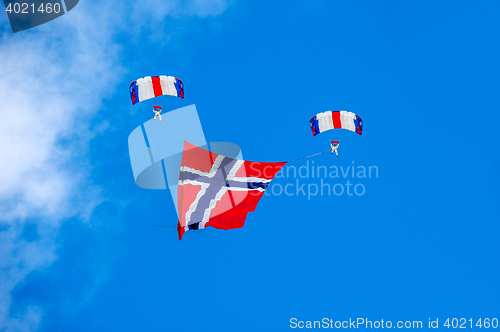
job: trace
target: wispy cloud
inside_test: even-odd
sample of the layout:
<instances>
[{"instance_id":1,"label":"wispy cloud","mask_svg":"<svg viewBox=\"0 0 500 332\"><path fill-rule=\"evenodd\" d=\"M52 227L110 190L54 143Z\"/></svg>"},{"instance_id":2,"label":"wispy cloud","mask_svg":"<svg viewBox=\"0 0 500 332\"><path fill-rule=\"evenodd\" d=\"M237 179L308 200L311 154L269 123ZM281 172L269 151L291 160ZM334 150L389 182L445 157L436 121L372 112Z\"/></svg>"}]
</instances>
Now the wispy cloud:
<instances>
[{"instance_id":1,"label":"wispy cloud","mask_svg":"<svg viewBox=\"0 0 500 332\"><path fill-rule=\"evenodd\" d=\"M69 217L88 218L95 207L106 198L91 180L91 166L87 156L90 142L94 135L91 125L92 116L103 107L103 100L115 92L125 70L120 61L122 46L112 39L119 33L128 31L133 24L147 26L151 21L160 22L167 16L191 15L202 17L217 15L223 12L227 5L225 1L217 0L205 1L196 0L189 2L173 1L144 1L123 5L122 1L95 2L84 1L63 17L36 29L14 34L3 34L0 38L0 118L0 267L0 328L9 331L32 331L37 329L43 317L43 306L33 304L12 313L12 291L32 272L49 266L57 257L56 234L62 222ZM23 233L27 226L33 223L37 225L35 238L26 239ZM37 33L45 30L57 33ZM0 26L6 26L3 19Z\"/></svg>"},{"instance_id":2,"label":"wispy cloud","mask_svg":"<svg viewBox=\"0 0 500 332\"><path fill-rule=\"evenodd\" d=\"M0 232L0 264L2 271L0 282L0 326L7 331L32 331L37 328L42 318L42 309L36 305L30 305L14 315L10 315L10 310L12 303L11 292L30 273L34 270L46 267L55 260L55 246L53 232L56 230L46 224L40 224L40 234L47 233L49 234L40 236L37 241L28 241L23 238L22 234L25 223L21 220L17 222L11 222L6 231Z\"/></svg>"},{"instance_id":3,"label":"wispy cloud","mask_svg":"<svg viewBox=\"0 0 500 332\"><path fill-rule=\"evenodd\" d=\"M59 225L64 219L75 215L84 216L101 201L98 189L89 182L89 164L85 157L92 134L89 130L88 119L100 106L100 101L113 90L119 76L106 75L111 69L118 54L116 46L109 45L109 36L92 30L92 25L87 27L74 21L66 25L66 32L47 35L26 33L2 37L0 51L0 78L1 117L0 126L0 222L4 229L0 234L0 252L2 271L0 278L0 326L13 331L35 330L41 320L42 308L35 306L26 307L16 318L8 316L12 300L12 290L32 271L46 267L56 259L54 243ZM38 237L31 241L24 240L21 235L26 225L33 222L38 223ZM83 200L78 197L92 197ZM81 82L93 82L88 85Z\"/></svg>"},{"instance_id":4,"label":"wispy cloud","mask_svg":"<svg viewBox=\"0 0 500 332\"><path fill-rule=\"evenodd\" d=\"M193 0L189 1L173 0L167 2L156 0L149 0L151 1L135 2L133 6L135 13L131 16L132 21L154 28L151 24L160 22L168 16L178 18L184 16L196 16L201 18L209 16L215 16L223 13L228 5L228 0Z\"/></svg>"}]
</instances>

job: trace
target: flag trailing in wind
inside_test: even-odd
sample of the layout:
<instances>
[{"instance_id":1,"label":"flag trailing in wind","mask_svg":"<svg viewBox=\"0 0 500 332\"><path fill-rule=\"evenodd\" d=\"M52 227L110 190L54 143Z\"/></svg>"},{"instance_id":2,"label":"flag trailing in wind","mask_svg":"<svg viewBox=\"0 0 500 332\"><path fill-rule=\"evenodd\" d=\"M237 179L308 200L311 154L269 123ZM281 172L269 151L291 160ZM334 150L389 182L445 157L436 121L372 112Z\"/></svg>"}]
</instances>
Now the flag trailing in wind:
<instances>
[{"instance_id":1,"label":"flag trailing in wind","mask_svg":"<svg viewBox=\"0 0 500 332\"><path fill-rule=\"evenodd\" d=\"M177 226L180 241L186 231L201 229L211 226L218 229L231 229L243 227L248 212L254 211L266 188L286 162L277 162L273 163L248 161L231 158L205 150L185 141L180 172L178 188L178 203L179 221Z\"/></svg>"}]
</instances>

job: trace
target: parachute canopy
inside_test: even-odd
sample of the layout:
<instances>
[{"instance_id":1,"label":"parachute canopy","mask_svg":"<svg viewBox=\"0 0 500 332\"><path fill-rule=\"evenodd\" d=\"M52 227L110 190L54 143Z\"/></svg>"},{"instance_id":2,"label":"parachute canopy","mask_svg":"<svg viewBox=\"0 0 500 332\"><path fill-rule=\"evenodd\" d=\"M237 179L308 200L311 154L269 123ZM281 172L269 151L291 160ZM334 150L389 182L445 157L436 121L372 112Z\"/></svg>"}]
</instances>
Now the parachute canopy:
<instances>
[{"instance_id":1,"label":"parachute canopy","mask_svg":"<svg viewBox=\"0 0 500 332\"><path fill-rule=\"evenodd\" d=\"M177 97L184 98L184 86L181 80L172 76L163 76L149 76L138 79L130 84L130 91L132 103L133 104L164 95L176 96Z\"/></svg>"},{"instance_id":2,"label":"parachute canopy","mask_svg":"<svg viewBox=\"0 0 500 332\"><path fill-rule=\"evenodd\" d=\"M313 136L317 135L328 130L335 129L344 129L355 132L361 135L362 133L362 119L357 115L351 112L345 111L327 111L318 114L314 116L310 119L310 123L312 131Z\"/></svg>"}]
</instances>

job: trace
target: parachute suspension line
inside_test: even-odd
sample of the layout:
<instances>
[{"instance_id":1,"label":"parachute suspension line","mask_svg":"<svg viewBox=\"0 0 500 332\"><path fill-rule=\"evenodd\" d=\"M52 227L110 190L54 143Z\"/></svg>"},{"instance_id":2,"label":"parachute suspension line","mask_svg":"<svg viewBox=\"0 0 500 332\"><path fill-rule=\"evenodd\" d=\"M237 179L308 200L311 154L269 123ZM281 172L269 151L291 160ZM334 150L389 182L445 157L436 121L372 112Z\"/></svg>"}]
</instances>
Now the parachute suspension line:
<instances>
[{"instance_id":1,"label":"parachute suspension line","mask_svg":"<svg viewBox=\"0 0 500 332\"><path fill-rule=\"evenodd\" d=\"M288 161L289 162L294 162L300 160L305 159L319 155L327 152L332 151L329 149L318 153L303 157L302 157ZM165 120L165 121L174 131L182 140L187 142L175 129L169 122Z\"/></svg>"},{"instance_id":2,"label":"parachute suspension line","mask_svg":"<svg viewBox=\"0 0 500 332\"><path fill-rule=\"evenodd\" d=\"M331 151L330 149L311 155L295 159L289 161L287 162L292 162L300 160L309 158L315 156Z\"/></svg>"},{"instance_id":3,"label":"parachute suspension line","mask_svg":"<svg viewBox=\"0 0 500 332\"><path fill-rule=\"evenodd\" d=\"M175 129L169 122L165 120L165 121L174 131L183 141L186 141Z\"/></svg>"}]
</instances>

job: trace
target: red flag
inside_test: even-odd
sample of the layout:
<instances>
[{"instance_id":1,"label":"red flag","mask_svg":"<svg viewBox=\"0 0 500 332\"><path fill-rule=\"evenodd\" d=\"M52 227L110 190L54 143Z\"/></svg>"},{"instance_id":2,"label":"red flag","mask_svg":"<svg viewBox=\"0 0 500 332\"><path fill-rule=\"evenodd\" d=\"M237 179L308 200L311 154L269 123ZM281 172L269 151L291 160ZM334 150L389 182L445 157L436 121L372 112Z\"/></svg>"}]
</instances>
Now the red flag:
<instances>
[{"instance_id":1,"label":"red flag","mask_svg":"<svg viewBox=\"0 0 500 332\"><path fill-rule=\"evenodd\" d=\"M207 151L185 141L181 166L178 189L178 208L179 216L178 231L180 240L186 231L192 229L202 229L208 226L220 229L230 229L243 227L248 212L254 211L265 190L273 178L287 162L270 163L254 162L235 159Z\"/></svg>"}]
</instances>

